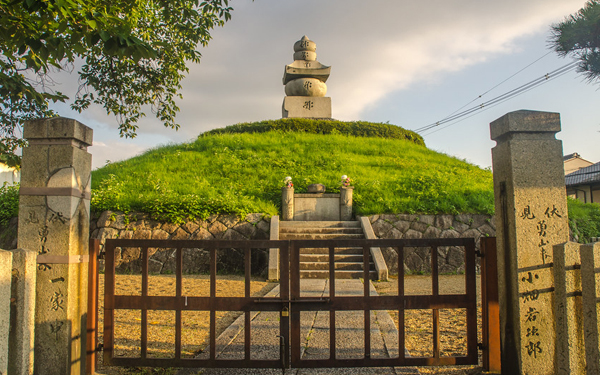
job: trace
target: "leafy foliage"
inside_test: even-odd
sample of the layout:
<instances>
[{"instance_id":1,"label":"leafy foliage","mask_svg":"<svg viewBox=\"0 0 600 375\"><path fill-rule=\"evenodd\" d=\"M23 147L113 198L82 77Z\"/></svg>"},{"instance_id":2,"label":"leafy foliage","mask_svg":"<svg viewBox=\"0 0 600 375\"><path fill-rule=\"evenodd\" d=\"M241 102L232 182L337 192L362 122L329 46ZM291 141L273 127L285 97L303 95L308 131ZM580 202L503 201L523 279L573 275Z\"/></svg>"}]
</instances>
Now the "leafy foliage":
<instances>
[{"instance_id":1,"label":"leafy foliage","mask_svg":"<svg viewBox=\"0 0 600 375\"><path fill-rule=\"evenodd\" d=\"M16 146L23 146L20 131L24 120L55 115L48 107L49 102L66 101L67 96L52 90L49 75L53 70L68 69L70 64L83 62L79 75L81 87L71 107L81 112L94 103L102 106L117 117L121 136L135 137L138 119L144 116L143 107L148 105L166 127L179 128L174 119L178 109L175 103L184 74L188 72L186 61L199 63L201 55L195 48L200 44L205 47L211 38L209 31L217 26L222 26L231 16L227 0L94 0L0 0L0 95L3 99L0 103L0 134L5 147L2 152L13 152Z\"/></svg>"},{"instance_id":2,"label":"leafy foliage","mask_svg":"<svg viewBox=\"0 0 600 375\"><path fill-rule=\"evenodd\" d=\"M596 203L583 203L576 199L568 198L569 221L569 225L573 235L577 236L578 242L583 243L589 243L591 237L600 237L600 204Z\"/></svg>"},{"instance_id":3,"label":"leafy foliage","mask_svg":"<svg viewBox=\"0 0 600 375\"><path fill-rule=\"evenodd\" d=\"M19 185L9 185L5 182L0 188L0 226L5 226L14 217L18 216L19 198Z\"/></svg>"},{"instance_id":4,"label":"leafy foliage","mask_svg":"<svg viewBox=\"0 0 600 375\"><path fill-rule=\"evenodd\" d=\"M562 22L552 26L553 35L550 41L551 47L561 56L571 55L575 57L579 60L578 70L583 73L587 77L589 81L600 80L600 0L591 0L586 3L584 7L574 14L569 16Z\"/></svg>"},{"instance_id":5,"label":"leafy foliage","mask_svg":"<svg viewBox=\"0 0 600 375\"><path fill-rule=\"evenodd\" d=\"M304 118L286 118L288 119L268 120L259 122L235 124L224 128L216 129L204 133L199 137L218 134L243 133L262 133L272 131L302 132L320 134L342 134L363 137L376 137L407 140L419 145L425 145L422 137L416 133L391 124L375 123L362 121L346 122L335 120L303 119Z\"/></svg>"}]
</instances>

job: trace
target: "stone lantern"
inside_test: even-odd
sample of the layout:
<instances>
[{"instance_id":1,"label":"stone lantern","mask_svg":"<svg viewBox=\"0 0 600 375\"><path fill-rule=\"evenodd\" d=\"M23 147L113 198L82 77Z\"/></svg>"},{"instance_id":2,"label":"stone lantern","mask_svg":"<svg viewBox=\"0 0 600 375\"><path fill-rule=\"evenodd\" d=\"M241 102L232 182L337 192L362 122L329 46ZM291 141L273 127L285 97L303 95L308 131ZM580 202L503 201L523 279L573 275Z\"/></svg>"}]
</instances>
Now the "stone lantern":
<instances>
[{"instance_id":1,"label":"stone lantern","mask_svg":"<svg viewBox=\"0 0 600 375\"><path fill-rule=\"evenodd\" d=\"M327 91L327 87L325 83L329 77L331 68L322 64L317 61L316 48L315 42L311 41L307 36L303 36L301 40L297 41L294 45L294 63L285 66L283 81L285 88L286 97L284 99L282 113L282 118L331 118L331 97L325 97Z\"/></svg>"}]
</instances>

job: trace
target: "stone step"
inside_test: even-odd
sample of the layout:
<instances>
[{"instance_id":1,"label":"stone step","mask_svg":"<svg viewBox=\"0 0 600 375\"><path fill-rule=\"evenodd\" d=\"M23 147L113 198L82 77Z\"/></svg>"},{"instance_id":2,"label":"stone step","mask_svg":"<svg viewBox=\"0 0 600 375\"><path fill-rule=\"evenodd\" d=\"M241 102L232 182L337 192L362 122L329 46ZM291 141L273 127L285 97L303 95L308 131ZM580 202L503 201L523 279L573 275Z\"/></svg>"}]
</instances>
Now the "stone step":
<instances>
[{"instance_id":1,"label":"stone step","mask_svg":"<svg viewBox=\"0 0 600 375\"><path fill-rule=\"evenodd\" d=\"M280 240L320 240L343 239L363 239L365 235L361 234L339 234L329 233L323 234L315 233L317 234L307 233L280 233Z\"/></svg>"},{"instance_id":2,"label":"stone step","mask_svg":"<svg viewBox=\"0 0 600 375\"><path fill-rule=\"evenodd\" d=\"M308 270L312 271L315 270L325 270L325 271L329 270L329 262L302 262L301 260L299 267L301 271ZM335 261L335 270L354 270L362 272L363 268L363 262L339 262ZM373 268L370 263L370 269Z\"/></svg>"},{"instance_id":3,"label":"stone step","mask_svg":"<svg viewBox=\"0 0 600 375\"><path fill-rule=\"evenodd\" d=\"M280 234L285 233L311 233L315 234L317 233L322 234L326 234L330 233L335 234L363 234L362 228L356 227L329 227L325 228L315 227L286 227L284 228L280 228Z\"/></svg>"},{"instance_id":4,"label":"stone step","mask_svg":"<svg viewBox=\"0 0 600 375\"><path fill-rule=\"evenodd\" d=\"M340 227L361 228L360 221L280 221L279 224L280 230L283 228L301 227L316 228L329 228Z\"/></svg>"},{"instance_id":5,"label":"stone step","mask_svg":"<svg viewBox=\"0 0 600 375\"><path fill-rule=\"evenodd\" d=\"M328 254L300 254L300 262L328 262L329 258ZM358 255L354 254L336 254L334 261L337 262L358 262L362 264L363 258L362 254Z\"/></svg>"},{"instance_id":6,"label":"stone step","mask_svg":"<svg viewBox=\"0 0 600 375\"><path fill-rule=\"evenodd\" d=\"M365 275L363 271L347 270L340 270L335 272L335 279L342 279L361 278ZM316 271L314 270L306 271L300 270L300 278L309 279L307 278L325 279L329 279L329 272L320 270ZM370 270L369 275L371 280L377 280L377 274L374 270Z\"/></svg>"},{"instance_id":7,"label":"stone step","mask_svg":"<svg viewBox=\"0 0 600 375\"><path fill-rule=\"evenodd\" d=\"M334 254L338 255L339 254L360 254L362 257L363 251L363 247L338 247L334 249ZM329 254L329 248L300 248L300 254Z\"/></svg>"}]
</instances>

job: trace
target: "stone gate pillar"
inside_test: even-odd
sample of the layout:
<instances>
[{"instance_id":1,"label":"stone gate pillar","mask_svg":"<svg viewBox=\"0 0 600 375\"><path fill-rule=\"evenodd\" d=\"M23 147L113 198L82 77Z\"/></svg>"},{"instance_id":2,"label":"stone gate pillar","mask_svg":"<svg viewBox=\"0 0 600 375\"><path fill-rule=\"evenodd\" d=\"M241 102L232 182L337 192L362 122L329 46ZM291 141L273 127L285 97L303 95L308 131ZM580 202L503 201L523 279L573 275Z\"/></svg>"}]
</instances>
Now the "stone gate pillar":
<instances>
[{"instance_id":1,"label":"stone gate pillar","mask_svg":"<svg viewBox=\"0 0 600 375\"><path fill-rule=\"evenodd\" d=\"M24 135L30 145L23 150L19 213L18 247L37 251L37 269L34 359L34 373L39 375L54 374L85 374L86 336L87 283L91 165L91 157L86 148L92 144L92 130L75 120L64 118L50 118L25 122Z\"/></svg>"},{"instance_id":2,"label":"stone gate pillar","mask_svg":"<svg viewBox=\"0 0 600 375\"><path fill-rule=\"evenodd\" d=\"M568 241L569 235L561 141L555 139L555 133L560 132L560 118L558 113L539 112L522 110L506 114L490 124L491 138L498 143L492 150L496 217L497 223L498 265L502 350L502 372L508 374L553 374L556 355L556 341L553 305L553 246Z\"/></svg>"}]
</instances>

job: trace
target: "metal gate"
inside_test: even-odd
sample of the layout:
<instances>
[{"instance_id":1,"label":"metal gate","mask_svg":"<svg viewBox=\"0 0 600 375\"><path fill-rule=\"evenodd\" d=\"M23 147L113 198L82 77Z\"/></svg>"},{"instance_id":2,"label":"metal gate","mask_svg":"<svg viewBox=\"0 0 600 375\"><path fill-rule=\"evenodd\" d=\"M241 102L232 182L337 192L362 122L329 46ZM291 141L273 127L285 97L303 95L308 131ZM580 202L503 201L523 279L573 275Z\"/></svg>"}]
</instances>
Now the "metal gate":
<instances>
[{"instance_id":1,"label":"metal gate","mask_svg":"<svg viewBox=\"0 0 600 375\"><path fill-rule=\"evenodd\" d=\"M478 347L483 350L484 367L488 370L499 369L499 341L497 321L497 281L485 279L486 270L495 268L495 258L486 256L482 262L483 320L483 343L477 344L476 255L474 239L419 239L391 240L376 240L209 241L203 240L105 240L104 348L104 365L115 366L242 368L364 367L458 365L476 365L478 361ZM345 247L363 247L364 280L369 280L369 257L371 247L394 247L398 254L399 270L403 270L404 251L409 248L428 248L431 262L431 295L406 295L403 276L398 278L398 294L393 296L376 296L370 292L369 282L364 282L363 296L336 296L335 249ZM398 312L399 327L397 341L398 348L405 348L404 322L405 312L416 309L431 310L433 333L433 355L426 357L410 357L401 349L396 358L374 358L371 354L370 321L371 311L388 310ZM303 296L300 287L300 254L302 248L329 248L329 296L318 298ZM280 260L280 296L254 298L250 292L252 249L264 249L279 248ZM300 313L307 311L329 312L329 358L313 360L301 359ZM279 355L271 359L251 359L251 314L254 310L279 312ZM335 327L336 311L362 311L364 315L364 355L357 359L337 358L335 349L337 340ZM235 248L243 251L245 287L244 297L219 297L216 292L217 268L217 249ZM216 347L216 311L241 311L244 317L243 359L219 359ZM148 358L148 310L167 310L175 313L175 329L174 356L170 358ZM209 253L210 273L210 291L207 297L195 297L183 295L183 249L204 249ZM466 313L466 356L440 356L439 309L464 309ZM182 313L186 311L205 311L210 313L208 352L203 358L182 358ZM149 249L155 248L174 249L175 266L175 294L171 296L148 295L149 266ZM438 248L454 246L464 248L465 259L464 294L440 294L438 262ZM141 311L140 355L135 357L115 356L114 319L115 310L133 310ZM138 248L141 255L141 293L134 295L117 294L115 288L115 255L126 248ZM495 257L495 243L486 238L481 248Z\"/></svg>"}]
</instances>

